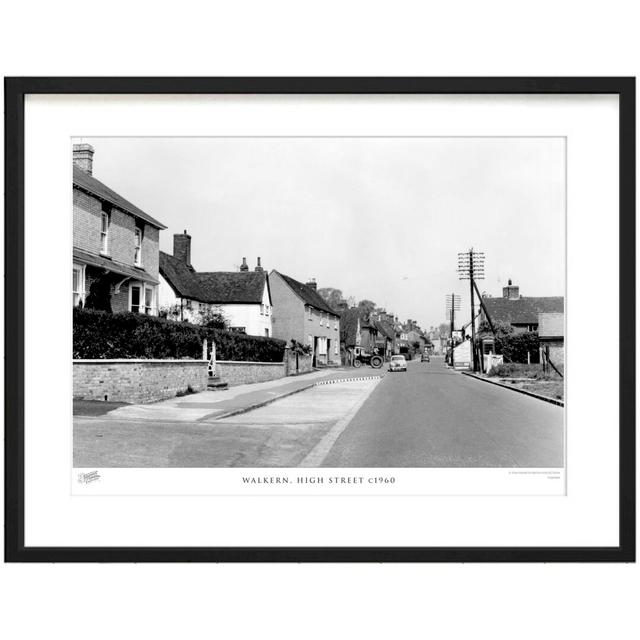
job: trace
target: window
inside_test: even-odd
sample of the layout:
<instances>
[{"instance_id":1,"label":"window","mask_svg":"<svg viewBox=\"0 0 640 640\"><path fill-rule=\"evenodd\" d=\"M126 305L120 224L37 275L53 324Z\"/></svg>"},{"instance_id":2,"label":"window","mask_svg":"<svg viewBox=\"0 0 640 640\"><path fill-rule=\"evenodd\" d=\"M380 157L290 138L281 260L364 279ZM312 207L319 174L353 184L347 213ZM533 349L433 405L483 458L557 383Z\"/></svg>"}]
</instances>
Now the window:
<instances>
[{"instance_id":1,"label":"window","mask_svg":"<svg viewBox=\"0 0 640 640\"><path fill-rule=\"evenodd\" d=\"M229 327L229 331L233 333L247 334L246 333L246 327L242 326L237 326L233 327Z\"/></svg>"},{"instance_id":2,"label":"window","mask_svg":"<svg viewBox=\"0 0 640 640\"><path fill-rule=\"evenodd\" d=\"M312 320L312 309L309 305L309 307L307 307L308 315L308 320Z\"/></svg>"},{"instance_id":3,"label":"window","mask_svg":"<svg viewBox=\"0 0 640 640\"><path fill-rule=\"evenodd\" d=\"M73 305L75 306L84 305L85 297L85 267L81 265L77 265L73 264L73 282L72 286L73 292Z\"/></svg>"},{"instance_id":4,"label":"window","mask_svg":"<svg viewBox=\"0 0 640 640\"><path fill-rule=\"evenodd\" d=\"M264 304L260 304L260 313L261 315L265 315L265 306Z\"/></svg>"},{"instance_id":5,"label":"window","mask_svg":"<svg viewBox=\"0 0 640 640\"><path fill-rule=\"evenodd\" d=\"M137 313L140 312L141 289L140 285L131 285L131 303L130 308L131 312Z\"/></svg>"},{"instance_id":6,"label":"window","mask_svg":"<svg viewBox=\"0 0 640 640\"><path fill-rule=\"evenodd\" d=\"M334 354L335 356L339 355L338 350L338 346L337 342L334 341Z\"/></svg>"},{"instance_id":7,"label":"window","mask_svg":"<svg viewBox=\"0 0 640 640\"><path fill-rule=\"evenodd\" d=\"M334 321L334 330L338 331L338 322L337 317Z\"/></svg>"},{"instance_id":8,"label":"window","mask_svg":"<svg viewBox=\"0 0 640 640\"><path fill-rule=\"evenodd\" d=\"M155 287L141 283L136 283L130 285L130 311L134 313L144 313L150 315L155 315L156 311L155 304Z\"/></svg>"},{"instance_id":9,"label":"window","mask_svg":"<svg viewBox=\"0 0 640 640\"><path fill-rule=\"evenodd\" d=\"M153 314L153 306L154 292L153 288L149 287L150 286L145 286L144 290L145 294L144 297L144 313L149 315Z\"/></svg>"},{"instance_id":10,"label":"window","mask_svg":"<svg viewBox=\"0 0 640 640\"><path fill-rule=\"evenodd\" d=\"M265 337L269 337L269 329L267 328L265 328Z\"/></svg>"},{"instance_id":11,"label":"window","mask_svg":"<svg viewBox=\"0 0 640 640\"><path fill-rule=\"evenodd\" d=\"M137 227L134 230L134 263L137 267L142 265L142 255L141 251L142 247L142 230Z\"/></svg>"},{"instance_id":12,"label":"window","mask_svg":"<svg viewBox=\"0 0 640 640\"><path fill-rule=\"evenodd\" d=\"M109 246L109 225L110 227L109 213L106 211L102 211L101 224L101 253L108 253Z\"/></svg>"}]
</instances>

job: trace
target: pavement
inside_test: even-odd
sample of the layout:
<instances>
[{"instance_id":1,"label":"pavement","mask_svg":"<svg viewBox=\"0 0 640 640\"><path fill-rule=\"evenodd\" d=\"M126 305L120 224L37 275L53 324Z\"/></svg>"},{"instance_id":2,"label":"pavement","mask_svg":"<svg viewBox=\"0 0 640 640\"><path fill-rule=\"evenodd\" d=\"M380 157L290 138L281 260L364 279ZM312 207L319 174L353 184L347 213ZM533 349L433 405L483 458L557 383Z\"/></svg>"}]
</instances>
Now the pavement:
<instances>
[{"instance_id":1,"label":"pavement","mask_svg":"<svg viewBox=\"0 0 640 640\"><path fill-rule=\"evenodd\" d=\"M324 370L303 376L220 391L205 392L150 405L132 405L115 409L102 417L74 417L74 465L78 467L488 467L562 467L564 455L564 408L493 385L489 385L446 368L441 358L434 358L430 364L410 360L407 372L390 373L369 368Z\"/></svg>"},{"instance_id":2,"label":"pavement","mask_svg":"<svg viewBox=\"0 0 640 640\"><path fill-rule=\"evenodd\" d=\"M325 383L345 378L380 376L383 371L367 367L357 369L340 367L313 371L309 373L266 382L234 386L225 390L209 390L148 404L138 404L120 405L106 413L95 411L91 404L100 405L105 403L83 403L79 415L86 417L93 415L107 415L114 420L156 422L183 422L208 421L254 409L267 403L307 389L320 382Z\"/></svg>"},{"instance_id":3,"label":"pavement","mask_svg":"<svg viewBox=\"0 0 640 640\"><path fill-rule=\"evenodd\" d=\"M312 451L322 460L328 443L336 434L337 425L344 424L344 417L360 406L381 380L376 376L342 376L343 381L331 375L333 382L310 387L302 393L293 393L255 409L225 418L206 415L201 420L185 421L121 419L119 410L101 418L79 417L74 418L74 467L295 467L303 464Z\"/></svg>"}]
</instances>

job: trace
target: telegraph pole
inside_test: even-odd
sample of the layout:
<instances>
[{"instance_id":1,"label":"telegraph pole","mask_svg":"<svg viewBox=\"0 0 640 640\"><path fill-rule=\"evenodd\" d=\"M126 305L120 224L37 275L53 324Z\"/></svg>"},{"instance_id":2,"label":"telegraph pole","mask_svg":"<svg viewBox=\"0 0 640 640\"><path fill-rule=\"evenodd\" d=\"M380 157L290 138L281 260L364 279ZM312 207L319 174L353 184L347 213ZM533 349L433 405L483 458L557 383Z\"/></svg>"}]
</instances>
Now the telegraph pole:
<instances>
[{"instance_id":1,"label":"telegraph pole","mask_svg":"<svg viewBox=\"0 0 640 640\"><path fill-rule=\"evenodd\" d=\"M453 357L454 341L453 336L455 321L455 311L460 310L460 296L453 293L446 296L446 308L448 319L450 323L450 338L449 340L451 348L451 365L454 366Z\"/></svg>"},{"instance_id":2,"label":"telegraph pole","mask_svg":"<svg viewBox=\"0 0 640 640\"><path fill-rule=\"evenodd\" d=\"M471 329L472 335L471 339L472 359L473 364L472 367L474 372L478 370L477 362L475 340L475 312L474 291L476 279L484 279L484 253L475 251L472 247L468 252L458 253L458 271L460 280L468 279L470 283L471 317Z\"/></svg>"}]
</instances>

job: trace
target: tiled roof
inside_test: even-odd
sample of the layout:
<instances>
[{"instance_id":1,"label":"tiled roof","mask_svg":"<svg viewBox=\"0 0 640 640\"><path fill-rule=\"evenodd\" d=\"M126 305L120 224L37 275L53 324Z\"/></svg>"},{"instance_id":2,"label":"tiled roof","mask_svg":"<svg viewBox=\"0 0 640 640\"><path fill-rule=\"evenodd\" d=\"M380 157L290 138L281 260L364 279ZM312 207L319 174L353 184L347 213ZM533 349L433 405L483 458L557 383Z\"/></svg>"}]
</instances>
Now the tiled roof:
<instances>
[{"instance_id":1,"label":"tiled roof","mask_svg":"<svg viewBox=\"0 0 640 640\"><path fill-rule=\"evenodd\" d=\"M79 262L101 268L113 273L123 276L129 277L154 284L158 284L158 280L143 269L128 265L103 256L84 251L74 246L73 251L73 258Z\"/></svg>"},{"instance_id":2,"label":"tiled roof","mask_svg":"<svg viewBox=\"0 0 640 640\"><path fill-rule=\"evenodd\" d=\"M321 311L324 311L338 318L339 314L327 304L317 291L310 287L297 281L290 277L276 271L296 294L307 304Z\"/></svg>"},{"instance_id":3,"label":"tiled roof","mask_svg":"<svg viewBox=\"0 0 640 640\"><path fill-rule=\"evenodd\" d=\"M359 316L359 311L355 308L350 308L343 311L340 317L340 329L341 341L344 342L347 347L354 346L355 347Z\"/></svg>"},{"instance_id":4,"label":"tiled roof","mask_svg":"<svg viewBox=\"0 0 640 640\"><path fill-rule=\"evenodd\" d=\"M239 272L220 272L198 273L194 274L206 302L217 304L250 303L262 303L265 283L267 282L267 271L251 271Z\"/></svg>"},{"instance_id":5,"label":"tiled roof","mask_svg":"<svg viewBox=\"0 0 640 640\"><path fill-rule=\"evenodd\" d=\"M559 296L557 297L522 297L518 299L494 298L484 298L482 299L490 315L492 322L502 322L514 324L538 324L538 313L560 313L564 311L564 297Z\"/></svg>"},{"instance_id":6,"label":"tiled roof","mask_svg":"<svg viewBox=\"0 0 640 640\"><path fill-rule=\"evenodd\" d=\"M131 203L85 171L74 165L73 168L73 184L81 189L86 191L126 212L131 214L143 220L153 226L159 229L166 229L167 227Z\"/></svg>"},{"instance_id":7,"label":"tiled roof","mask_svg":"<svg viewBox=\"0 0 640 640\"><path fill-rule=\"evenodd\" d=\"M393 340L395 337L395 332L392 327L387 324L382 320L378 320L373 322L374 323L379 333L386 338Z\"/></svg>"},{"instance_id":8,"label":"tiled roof","mask_svg":"<svg viewBox=\"0 0 640 640\"><path fill-rule=\"evenodd\" d=\"M179 297L188 298L200 301L205 302L204 294L194 273L195 272L181 260L160 250L159 255L159 269L161 274L171 286Z\"/></svg>"}]
</instances>

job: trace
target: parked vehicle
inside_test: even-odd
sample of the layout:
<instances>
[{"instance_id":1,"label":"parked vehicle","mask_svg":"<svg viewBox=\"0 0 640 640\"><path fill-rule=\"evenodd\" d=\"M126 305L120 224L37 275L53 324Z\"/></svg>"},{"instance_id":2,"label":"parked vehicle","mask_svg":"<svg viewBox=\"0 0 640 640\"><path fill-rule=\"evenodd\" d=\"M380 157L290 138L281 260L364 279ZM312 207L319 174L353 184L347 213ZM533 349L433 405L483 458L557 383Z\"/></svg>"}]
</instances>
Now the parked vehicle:
<instances>
[{"instance_id":1,"label":"parked vehicle","mask_svg":"<svg viewBox=\"0 0 640 640\"><path fill-rule=\"evenodd\" d=\"M395 355L391 357L388 371L391 372L398 371L402 371L407 372L407 363L403 355Z\"/></svg>"},{"instance_id":2,"label":"parked vehicle","mask_svg":"<svg viewBox=\"0 0 640 640\"><path fill-rule=\"evenodd\" d=\"M384 361L382 356L376 353L371 354L356 346L354 353L353 367L358 368L364 364L368 364L374 368L381 368Z\"/></svg>"},{"instance_id":3,"label":"parked vehicle","mask_svg":"<svg viewBox=\"0 0 640 640\"><path fill-rule=\"evenodd\" d=\"M429 353L425 352L421 354L421 362L430 362L430 357Z\"/></svg>"}]
</instances>

